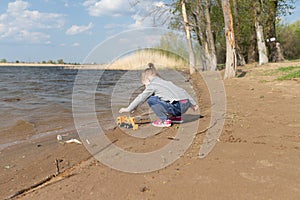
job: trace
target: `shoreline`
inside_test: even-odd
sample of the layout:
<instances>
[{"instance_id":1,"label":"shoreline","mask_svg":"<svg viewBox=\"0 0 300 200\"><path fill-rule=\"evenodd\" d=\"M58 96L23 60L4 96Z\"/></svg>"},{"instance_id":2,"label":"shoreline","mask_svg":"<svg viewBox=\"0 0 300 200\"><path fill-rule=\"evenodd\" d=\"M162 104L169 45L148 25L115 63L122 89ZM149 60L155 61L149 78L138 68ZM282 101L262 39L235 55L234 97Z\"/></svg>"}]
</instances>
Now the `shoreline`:
<instances>
[{"instance_id":1,"label":"shoreline","mask_svg":"<svg viewBox=\"0 0 300 200\"><path fill-rule=\"evenodd\" d=\"M117 65L109 65L109 66L106 64L77 64L79 65L71 64L51 64L45 63L47 64L37 63L0 63L0 68L3 67L62 67L65 69L69 69L88 70L140 70L145 69L145 66L143 65L137 66L131 65L133 66L127 65L123 66ZM164 69L184 70L188 70L188 68L186 67L179 67L181 68L166 66L157 66L157 69L163 70Z\"/></svg>"},{"instance_id":2,"label":"shoreline","mask_svg":"<svg viewBox=\"0 0 300 200\"><path fill-rule=\"evenodd\" d=\"M40 63L0 63L0 67L8 67L12 66L13 67L63 67L66 69L84 69L82 68L89 69L104 69L106 65L102 64L77 64L79 65L73 64L52 64L44 63L46 64Z\"/></svg>"}]
</instances>

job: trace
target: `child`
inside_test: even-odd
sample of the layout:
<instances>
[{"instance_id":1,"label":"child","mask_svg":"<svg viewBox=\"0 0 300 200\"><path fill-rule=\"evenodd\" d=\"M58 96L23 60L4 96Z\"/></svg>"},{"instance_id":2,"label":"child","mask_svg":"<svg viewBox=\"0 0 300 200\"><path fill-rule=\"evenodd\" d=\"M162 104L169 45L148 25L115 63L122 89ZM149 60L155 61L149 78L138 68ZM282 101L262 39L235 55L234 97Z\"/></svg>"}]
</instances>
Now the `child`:
<instances>
[{"instance_id":1,"label":"child","mask_svg":"<svg viewBox=\"0 0 300 200\"><path fill-rule=\"evenodd\" d=\"M121 113L126 112L130 112L136 108L140 104L147 100L148 104L153 111L159 119L153 122L152 125L158 127L170 127L172 123L182 123L183 121L181 115L187 111L190 106L194 111L198 109L198 105L196 103L186 91L169 81L164 80L158 76L157 72L153 64L149 62L148 68L143 71L141 75L141 82L146 86L145 90L134 99L127 108L122 108L118 111Z\"/></svg>"}]
</instances>

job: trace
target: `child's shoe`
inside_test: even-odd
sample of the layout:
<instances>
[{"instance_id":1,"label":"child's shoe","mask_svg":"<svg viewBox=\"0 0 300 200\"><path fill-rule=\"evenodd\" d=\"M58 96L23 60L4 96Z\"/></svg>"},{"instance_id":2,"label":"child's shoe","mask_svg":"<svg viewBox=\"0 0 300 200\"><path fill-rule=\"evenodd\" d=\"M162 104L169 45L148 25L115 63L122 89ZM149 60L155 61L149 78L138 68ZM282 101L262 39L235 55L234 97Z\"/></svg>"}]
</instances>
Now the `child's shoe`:
<instances>
[{"instance_id":1,"label":"child's shoe","mask_svg":"<svg viewBox=\"0 0 300 200\"><path fill-rule=\"evenodd\" d=\"M176 123L179 124L183 123L183 120L181 116L171 116L173 117L169 117L169 121L170 119L172 123Z\"/></svg>"},{"instance_id":2,"label":"child's shoe","mask_svg":"<svg viewBox=\"0 0 300 200\"><path fill-rule=\"evenodd\" d=\"M152 123L153 126L158 127L170 127L171 125L171 120L167 119L169 120L165 120L163 121L159 119L160 120L157 120L153 122Z\"/></svg>"}]
</instances>

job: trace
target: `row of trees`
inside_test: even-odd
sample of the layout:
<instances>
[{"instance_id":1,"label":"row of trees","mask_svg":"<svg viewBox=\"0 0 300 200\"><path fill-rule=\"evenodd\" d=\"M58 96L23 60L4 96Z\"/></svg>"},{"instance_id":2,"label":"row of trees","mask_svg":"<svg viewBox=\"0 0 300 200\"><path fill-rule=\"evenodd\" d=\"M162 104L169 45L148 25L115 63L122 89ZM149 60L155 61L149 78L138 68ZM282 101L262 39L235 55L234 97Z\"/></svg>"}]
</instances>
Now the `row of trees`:
<instances>
[{"instance_id":1,"label":"row of trees","mask_svg":"<svg viewBox=\"0 0 300 200\"><path fill-rule=\"evenodd\" d=\"M80 63L67 63L63 61L65 60L61 59L56 60L58 61L51 60L39 62L42 64L72 64L76 65ZM4 58L0 60L0 63L7 63L7 60ZM26 63L18 60L16 61L14 62L16 63Z\"/></svg>"},{"instance_id":2,"label":"row of trees","mask_svg":"<svg viewBox=\"0 0 300 200\"><path fill-rule=\"evenodd\" d=\"M40 62L43 64L64 64L66 63L62 60L64 59L58 59L57 62L52 60L44 61ZM0 60L0 63L7 63L7 60L4 58ZM15 63L25 63L23 62L18 61L20 60L16 60Z\"/></svg>"},{"instance_id":3,"label":"row of trees","mask_svg":"<svg viewBox=\"0 0 300 200\"><path fill-rule=\"evenodd\" d=\"M275 62L284 60L283 52L278 38L277 26L281 16L289 14L294 8L295 0L173 0L172 3L165 3L165 7L161 8L159 12L155 12L155 14L170 12L172 17L170 21L169 26L174 29L185 30L188 47L190 66L190 72L193 73L197 55L194 54L194 40L201 46L204 60L202 64L205 70L217 70L217 63L226 63L225 78L234 77L236 66L248 63L257 62L261 65L269 62Z\"/></svg>"},{"instance_id":4,"label":"row of trees","mask_svg":"<svg viewBox=\"0 0 300 200\"><path fill-rule=\"evenodd\" d=\"M284 57L288 59L299 59L300 57L300 20L299 20L295 22L294 23L285 25L283 24L279 24L277 28L278 38L278 39L282 45L281 44L283 51Z\"/></svg>"}]
</instances>

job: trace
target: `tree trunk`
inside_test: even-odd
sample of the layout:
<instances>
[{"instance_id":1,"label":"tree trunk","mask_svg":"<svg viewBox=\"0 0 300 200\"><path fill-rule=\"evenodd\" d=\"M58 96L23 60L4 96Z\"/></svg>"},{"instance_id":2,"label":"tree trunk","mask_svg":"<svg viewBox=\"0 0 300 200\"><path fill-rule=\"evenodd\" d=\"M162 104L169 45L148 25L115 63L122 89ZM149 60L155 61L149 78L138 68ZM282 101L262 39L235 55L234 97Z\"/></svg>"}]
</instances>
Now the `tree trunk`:
<instances>
[{"instance_id":1,"label":"tree trunk","mask_svg":"<svg viewBox=\"0 0 300 200\"><path fill-rule=\"evenodd\" d=\"M272 62L279 62L284 60L284 57L280 48L280 44L277 39L276 32L276 20L278 5L278 0L274 0L268 2L269 13L267 22L267 26L266 31L268 40L267 41L269 52L269 60Z\"/></svg>"},{"instance_id":2,"label":"tree trunk","mask_svg":"<svg viewBox=\"0 0 300 200\"><path fill-rule=\"evenodd\" d=\"M214 39L211 28L211 23L209 7L210 5L208 1L206 0L205 4L204 5L203 0L198 0L193 2L195 3L194 7L193 15L195 22L195 31L200 44L204 54L203 56L204 58L203 63L203 70L216 70L217 68L217 58Z\"/></svg>"},{"instance_id":3,"label":"tree trunk","mask_svg":"<svg viewBox=\"0 0 300 200\"><path fill-rule=\"evenodd\" d=\"M250 44L247 51L247 63L253 63L257 61L255 60L258 60L257 48L256 33L255 27L253 23L253 25L251 29L251 34L249 40L250 40Z\"/></svg>"},{"instance_id":4,"label":"tree trunk","mask_svg":"<svg viewBox=\"0 0 300 200\"><path fill-rule=\"evenodd\" d=\"M267 49L264 37L263 26L260 19L262 6L260 1L258 2L254 2L254 19L255 27L256 31L257 43L259 58L259 65L262 65L268 63Z\"/></svg>"},{"instance_id":5,"label":"tree trunk","mask_svg":"<svg viewBox=\"0 0 300 200\"><path fill-rule=\"evenodd\" d=\"M233 26L233 22L230 5L229 0L222 0L222 6L224 18L225 26L226 47L226 65L224 78L230 78L235 77L236 73L236 69L237 63L235 48L235 42Z\"/></svg>"},{"instance_id":6,"label":"tree trunk","mask_svg":"<svg viewBox=\"0 0 300 200\"><path fill-rule=\"evenodd\" d=\"M209 45L207 41L204 41L203 43L203 47L205 56L205 60L207 68L206 70L213 71L214 71L212 68L213 63L212 62L211 53L210 55Z\"/></svg>"},{"instance_id":7,"label":"tree trunk","mask_svg":"<svg viewBox=\"0 0 300 200\"><path fill-rule=\"evenodd\" d=\"M210 7L209 9L210 5L211 4L207 1L209 0L205 0L205 12L206 24L207 42L208 47L209 61L210 65L207 66L210 66L210 71L215 71L217 68L217 60L215 44L213 34L211 28Z\"/></svg>"},{"instance_id":8,"label":"tree trunk","mask_svg":"<svg viewBox=\"0 0 300 200\"><path fill-rule=\"evenodd\" d=\"M195 57L192 44L191 37L190 28L188 19L186 10L185 1L186 0L181 0L182 15L183 15L185 31L186 31L186 36L188 48L189 58L189 62L190 74L193 74L195 71Z\"/></svg>"},{"instance_id":9,"label":"tree trunk","mask_svg":"<svg viewBox=\"0 0 300 200\"><path fill-rule=\"evenodd\" d=\"M201 28L199 21L199 14L200 16L199 12L198 7L195 13L194 11L193 14L194 20L196 24L194 28L198 41L200 45L200 49L202 65L202 71L207 71L206 56L205 57L206 53L204 52L205 50L203 48L204 44L203 46L203 41L201 36L202 34L201 35L201 30L200 26Z\"/></svg>"},{"instance_id":10,"label":"tree trunk","mask_svg":"<svg viewBox=\"0 0 300 200\"><path fill-rule=\"evenodd\" d=\"M276 42L276 47L275 45L276 49L276 52L275 50L276 54L276 61L274 62L278 62L283 61L285 60L282 52L280 43L278 42Z\"/></svg>"},{"instance_id":11,"label":"tree trunk","mask_svg":"<svg viewBox=\"0 0 300 200\"><path fill-rule=\"evenodd\" d=\"M205 16L205 12L202 6L202 0L198 0L197 3L197 10L199 17L197 17L197 26L199 27L200 31L200 39L202 40L201 44L202 42L203 47L202 47L204 51L205 63L206 69L204 70L210 70L211 68L211 56L209 52L208 43L207 35L206 33L206 29L207 27L205 22L206 20Z\"/></svg>"},{"instance_id":12,"label":"tree trunk","mask_svg":"<svg viewBox=\"0 0 300 200\"><path fill-rule=\"evenodd\" d=\"M240 42L240 22L238 16L238 4L237 0L233 0L233 7L234 25L235 37L236 45L237 63L238 66L244 66L246 64L245 59L243 55L242 51L239 44Z\"/></svg>"},{"instance_id":13,"label":"tree trunk","mask_svg":"<svg viewBox=\"0 0 300 200\"><path fill-rule=\"evenodd\" d=\"M266 46L264 38L263 28L261 24L257 21L256 20L255 25L257 38L257 42L259 57L259 65L262 65L268 63L268 59Z\"/></svg>"}]
</instances>

